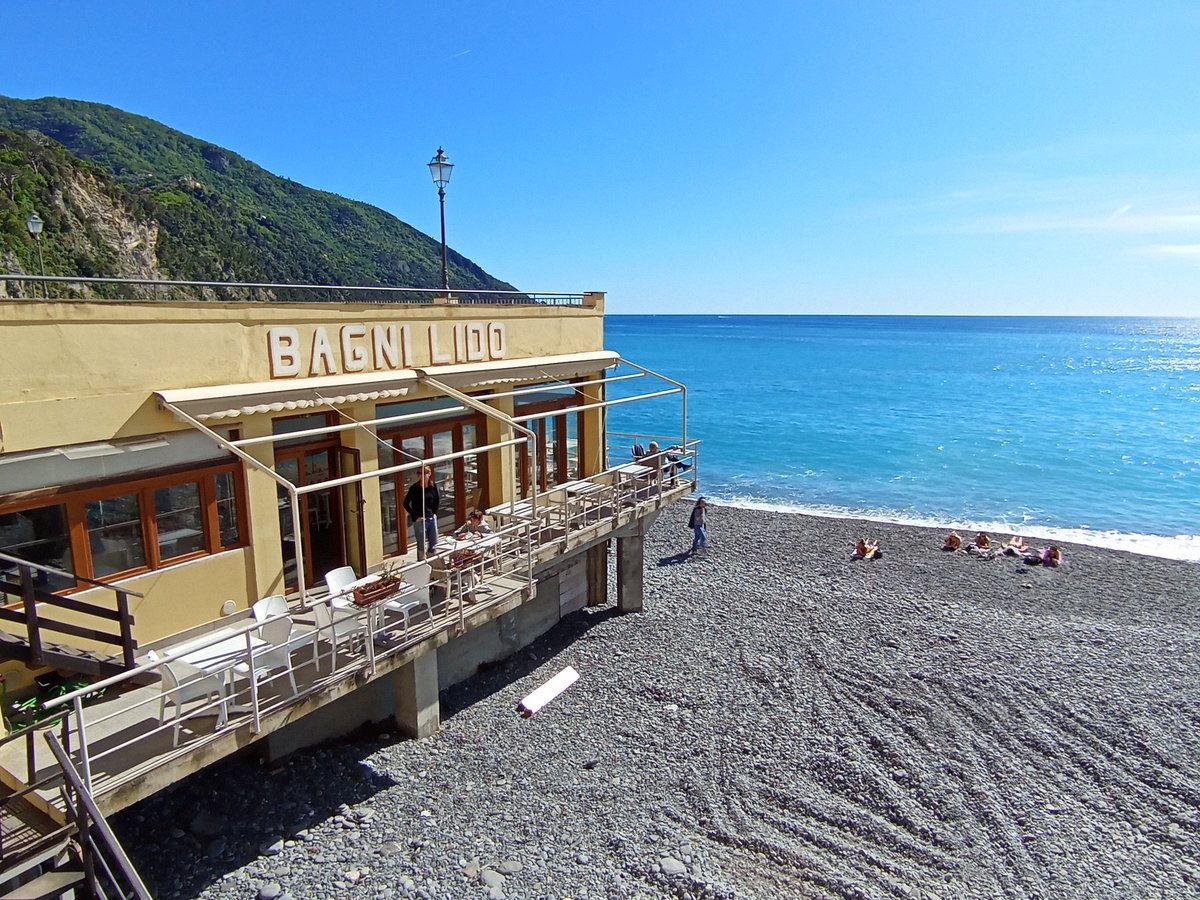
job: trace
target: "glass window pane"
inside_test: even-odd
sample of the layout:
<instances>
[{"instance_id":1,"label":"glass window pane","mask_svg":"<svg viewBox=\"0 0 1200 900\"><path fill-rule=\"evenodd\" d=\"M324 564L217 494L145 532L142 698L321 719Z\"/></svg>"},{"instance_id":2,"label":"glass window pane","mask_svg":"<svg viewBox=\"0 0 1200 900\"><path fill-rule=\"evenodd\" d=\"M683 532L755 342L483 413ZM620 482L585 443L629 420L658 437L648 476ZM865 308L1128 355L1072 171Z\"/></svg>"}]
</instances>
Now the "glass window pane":
<instances>
[{"instance_id":1,"label":"glass window pane","mask_svg":"<svg viewBox=\"0 0 1200 900\"><path fill-rule=\"evenodd\" d=\"M277 486L278 506L280 521L282 559L286 588L298 588L297 566L292 509L289 493L281 486ZM291 483L296 484L299 477L299 461L295 458L277 459L276 472Z\"/></svg>"},{"instance_id":2,"label":"glass window pane","mask_svg":"<svg viewBox=\"0 0 1200 900\"><path fill-rule=\"evenodd\" d=\"M579 424L581 420L581 413L567 415L568 430L566 439L567 445L567 476L569 480L583 477L580 463Z\"/></svg>"},{"instance_id":3,"label":"glass window pane","mask_svg":"<svg viewBox=\"0 0 1200 900\"><path fill-rule=\"evenodd\" d=\"M397 482L397 475L381 476L379 483L384 555L391 556L400 553L399 531L402 525L398 515ZM380 441L378 447L379 469L385 469L397 465L395 452L390 441Z\"/></svg>"},{"instance_id":4,"label":"glass window pane","mask_svg":"<svg viewBox=\"0 0 1200 900\"><path fill-rule=\"evenodd\" d=\"M160 559L164 559L205 550L199 486L196 481L158 489L154 491L155 516Z\"/></svg>"},{"instance_id":5,"label":"glass window pane","mask_svg":"<svg viewBox=\"0 0 1200 900\"><path fill-rule=\"evenodd\" d=\"M456 503L457 493L454 475L454 460L447 460L434 464L435 478L439 491L438 527L440 535L452 532L457 525ZM440 431L433 434L433 457L454 453L453 431Z\"/></svg>"},{"instance_id":6,"label":"glass window pane","mask_svg":"<svg viewBox=\"0 0 1200 900\"><path fill-rule=\"evenodd\" d=\"M92 576L99 578L117 572L146 566L138 494L120 496L87 502L85 507L88 535L92 556L93 567Z\"/></svg>"},{"instance_id":7,"label":"glass window pane","mask_svg":"<svg viewBox=\"0 0 1200 900\"><path fill-rule=\"evenodd\" d=\"M482 492L480 488L479 469L482 461L479 456L468 456L463 458L464 464L464 481L463 488L466 498L466 508L469 515L470 509L483 507ZM478 446L477 429L474 424L462 425L463 449L470 449Z\"/></svg>"},{"instance_id":8,"label":"glass window pane","mask_svg":"<svg viewBox=\"0 0 1200 900\"><path fill-rule=\"evenodd\" d=\"M219 546L224 547L238 546L242 544L242 538L235 487L235 476L231 471L215 475L217 511L219 531Z\"/></svg>"},{"instance_id":9,"label":"glass window pane","mask_svg":"<svg viewBox=\"0 0 1200 900\"><path fill-rule=\"evenodd\" d=\"M56 505L8 513L0 513L0 552L32 562L69 572L74 571L65 506ZM50 591L62 590L74 586L74 579L35 571L34 579L37 586ZM19 581L15 565L0 560L0 575L15 583ZM0 602L10 603L19 601L19 597L3 596Z\"/></svg>"},{"instance_id":10,"label":"glass window pane","mask_svg":"<svg viewBox=\"0 0 1200 900\"><path fill-rule=\"evenodd\" d=\"M326 427L330 424L328 415L322 412L297 416L277 418L272 421L273 434L280 435ZM280 440L275 442L276 450L288 447L301 445L308 442L321 439L321 435L312 436L293 439Z\"/></svg>"}]
</instances>

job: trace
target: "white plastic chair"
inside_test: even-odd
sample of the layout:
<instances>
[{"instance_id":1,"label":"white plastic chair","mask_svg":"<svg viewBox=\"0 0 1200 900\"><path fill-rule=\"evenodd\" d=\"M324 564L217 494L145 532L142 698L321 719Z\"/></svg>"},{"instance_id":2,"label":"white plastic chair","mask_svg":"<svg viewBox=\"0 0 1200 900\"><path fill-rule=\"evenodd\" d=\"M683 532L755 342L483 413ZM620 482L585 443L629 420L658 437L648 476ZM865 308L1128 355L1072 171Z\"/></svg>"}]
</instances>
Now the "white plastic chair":
<instances>
[{"instance_id":1,"label":"white plastic chair","mask_svg":"<svg viewBox=\"0 0 1200 900\"><path fill-rule=\"evenodd\" d=\"M351 645L357 637L366 638L366 626L357 614L346 614L336 615L328 602L319 600L312 606L318 636L324 636L331 644L332 669L336 669L338 647L348 638ZM318 670L320 659L314 638L314 661Z\"/></svg>"},{"instance_id":2,"label":"white plastic chair","mask_svg":"<svg viewBox=\"0 0 1200 900\"><path fill-rule=\"evenodd\" d=\"M160 723L166 725L165 716L167 700L174 704L175 710L172 747L178 747L179 733L183 717L183 705L191 700L205 699L205 711L215 695L220 701L217 714L217 730L228 722L228 699L224 676L219 673L208 673L198 667L180 660L161 663L158 668L161 674ZM151 649L146 655L150 662L159 663L160 657Z\"/></svg>"},{"instance_id":3,"label":"white plastic chair","mask_svg":"<svg viewBox=\"0 0 1200 900\"><path fill-rule=\"evenodd\" d=\"M258 636L265 640L269 640L264 631L262 624L274 618L289 614L290 610L284 595L271 595L255 602L252 606L252 612L255 619L260 625ZM293 622L288 639L289 650L294 650L298 647L311 642L315 643L315 632L300 629Z\"/></svg>"},{"instance_id":4,"label":"white plastic chair","mask_svg":"<svg viewBox=\"0 0 1200 900\"><path fill-rule=\"evenodd\" d=\"M343 566L326 573L324 577L330 596L342 593L347 586L358 578L352 566Z\"/></svg>"},{"instance_id":5,"label":"white plastic chair","mask_svg":"<svg viewBox=\"0 0 1200 900\"><path fill-rule=\"evenodd\" d=\"M432 612L429 585L431 577L431 566L427 563L423 563L413 568L405 571L404 578L407 583L418 589L413 592L406 594L403 598L386 601L385 606L388 610L399 613L402 617L404 625L404 633L407 634L412 618L412 613L423 607L431 620Z\"/></svg>"},{"instance_id":6,"label":"white plastic chair","mask_svg":"<svg viewBox=\"0 0 1200 900\"><path fill-rule=\"evenodd\" d=\"M271 673L282 669L286 670L293 696L298 694L291 659L291 649L292 621L287 615L273 619L260 627L259 632L262 639L268 643L268 648L254 651L254 676L259 680L269 677ZM233 670L240 675L250 675L250 666L246 663L238 663Z\"/></svg>"},{"instance_id":7,"label":"white plastic chair","mask_svg":"<svg viewBox=\"0 0 1200 900\"><path fill-rule=\"evenodd\" d=\"M289 610L285 596L276 594L261 599L252 604L252 613L255 620L261 624L274 617L288 614Z\"/></svg>"}]
</instances>

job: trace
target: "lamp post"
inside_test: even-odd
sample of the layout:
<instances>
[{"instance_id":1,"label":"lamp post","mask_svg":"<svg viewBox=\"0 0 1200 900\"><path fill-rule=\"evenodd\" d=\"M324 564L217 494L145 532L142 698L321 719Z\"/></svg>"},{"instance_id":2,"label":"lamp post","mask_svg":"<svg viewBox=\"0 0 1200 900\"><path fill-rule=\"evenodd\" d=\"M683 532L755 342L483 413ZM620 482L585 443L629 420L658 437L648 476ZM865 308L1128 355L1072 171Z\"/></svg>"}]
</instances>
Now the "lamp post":
<instances>
[{"instance_id":1,"label":"lamp post","mask_svg":"<svg viewBox=\"0 0 1200 900\"><path fill-rule=\"evenodd\" d=\"M438 187L438 193L440 206L441 226L442 261L442 288L449 295L447 260L447 253L444 200L445 196L445 186L450 180L453 165L445 156L443 150L440 146L436 155L428 164L434 182Z\"/></svg>"},{"instance_id":2,"label":"lamp post","mask_svg":"<svg viewBox=\"0 0 1200 900\"><path fill-rule=\"evenodd\" d=\"M45 272L44 265L40 243L40 236L43 229L43 221L35 212L31 212L26 221L26 227L28 231L35 239L37 247L39 266L42 278L45 279ZM46 282L43 279L42 284L43 298L48 300L48 294Z\"/></svg>"}]
</instances>

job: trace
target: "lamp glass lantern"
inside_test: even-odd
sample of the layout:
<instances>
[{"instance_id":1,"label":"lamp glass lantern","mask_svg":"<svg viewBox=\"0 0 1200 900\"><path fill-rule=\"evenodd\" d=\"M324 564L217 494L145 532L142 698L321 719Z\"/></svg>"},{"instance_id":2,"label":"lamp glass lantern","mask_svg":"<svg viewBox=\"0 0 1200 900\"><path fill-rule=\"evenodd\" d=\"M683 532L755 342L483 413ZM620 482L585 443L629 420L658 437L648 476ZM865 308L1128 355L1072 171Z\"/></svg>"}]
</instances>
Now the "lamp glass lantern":
<instances>
[{"instance_id":1,"label":"lamp glass lantern","mask_svg":"<svg viewBox=\"0 0 1200 900\"><path fill-rule=\"evenodd\" d=\"M42 219L35 212L31 212L27 218L25 224L28 231L35 239L37 250L40 273L43 279L42 284L43 299L48 299L48 289L45 280L45 268L41 250L40 239L44 224Z\"/></svg>"},{"instance_id":2,"label":"lamp glass lantern","mask_svg":"<svg viewBox=\"0 0 1200 900\"><path fill-rule=\"evenodd\" d=\"M445 155L443 149L439 147L436 156L427 164L433 180L441 189L450 181L453 165Z\"/></svg>"}]
</instances>

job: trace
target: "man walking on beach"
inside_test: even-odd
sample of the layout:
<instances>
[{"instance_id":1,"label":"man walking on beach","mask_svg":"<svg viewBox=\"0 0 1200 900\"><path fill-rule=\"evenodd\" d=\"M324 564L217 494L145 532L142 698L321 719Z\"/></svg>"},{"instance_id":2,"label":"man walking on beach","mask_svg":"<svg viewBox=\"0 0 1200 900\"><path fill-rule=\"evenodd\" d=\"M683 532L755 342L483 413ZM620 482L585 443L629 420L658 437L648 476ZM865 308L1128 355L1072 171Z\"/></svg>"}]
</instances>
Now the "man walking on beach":
<instances>
[{"instance_id":1,"label":"man walking on beach","mask_svg":"<svg viewBox=\"0 0 1200 900\"><path fill-rule=\"evenodd\" d=\"M691 513L688 524L693 530L694 537L691 554L696 555L702 550L707 550L706 515L707 505L705 497L699 497Z\"/></svg>"}]
</instances>

